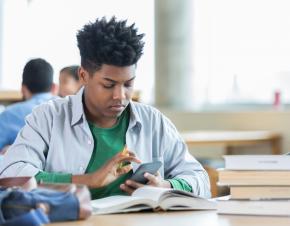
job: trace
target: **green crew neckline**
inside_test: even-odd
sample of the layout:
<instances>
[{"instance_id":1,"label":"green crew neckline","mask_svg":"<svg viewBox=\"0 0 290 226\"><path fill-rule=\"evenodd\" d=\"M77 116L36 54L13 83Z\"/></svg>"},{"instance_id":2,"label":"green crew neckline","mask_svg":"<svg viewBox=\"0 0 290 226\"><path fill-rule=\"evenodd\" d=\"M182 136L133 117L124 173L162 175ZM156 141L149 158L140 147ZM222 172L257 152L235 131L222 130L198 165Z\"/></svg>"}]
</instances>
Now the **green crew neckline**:
<instances>
[{"instance_id":1,"label":"green crew neckline","mask_svg":"<svg viewBox=\"0 0 290 226\"><path fill-rule=\"evenodd\" d=\"M117 121L113 126L108 128L104 128L100 127L94 123L90 121L88 121L89 126L92 131L97 134L110 134L114 132L118 132L119 131L119 127L120 123L121 122L123 118L127 116L128 112L127 107L117 119Z\"/></svg>"}]
</instances>

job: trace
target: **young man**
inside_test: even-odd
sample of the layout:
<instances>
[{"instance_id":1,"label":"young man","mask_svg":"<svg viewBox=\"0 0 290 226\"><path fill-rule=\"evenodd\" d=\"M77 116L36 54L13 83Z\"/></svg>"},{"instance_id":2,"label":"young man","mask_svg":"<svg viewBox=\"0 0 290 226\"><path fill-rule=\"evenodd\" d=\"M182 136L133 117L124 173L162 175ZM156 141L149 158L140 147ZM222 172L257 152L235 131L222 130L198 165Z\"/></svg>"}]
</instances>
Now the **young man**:
<instances>
[{"instance_id":1,"label":"young man","mask_svg":"<svg viewBox=\"0 0 290 226\"><path fill-rule=\"evenodd\" d=\"M135 25L127 26L125 21L117 21L114 16L108 21L104 18L84 26L77 35L78 45L81 57L81 66L79 74L84 86L75 96L52 101L35 109L27 119L26 125L5 157L0 169L1 177L30 175L35 176L38 181L51 182L69 182L86 184L90 187L93 199L124 193L130 193L140 186L145 186L128 179L137 167L137 163L159 160L164 164L157 175L146 174L148 185L186 190L203 197L210 197L210 192L208 176L202 167L188 152L186 145L181 138L173 124L157 110L149 106L131 101L135 77L136 65L142 54L144 44L142 40L144 34L138 34ZM130 151L128 156L121 153L125 145ZM122 167L118 166L125 161L130 161L133 163Z\"/></svg>"},{"instance_id":2,"label":"young man","mask_svg":"<svg viewBox=\"0 0 290 226\"><path fill-rule=\"evenodd\" d=\"M43 59L37 58L39 59L32 59L25 65L22 76L22 86L21 90L23 97L25 101L11 105L4 111L0 115L0 151L4 151L7 147L13 143L17 135L20 130L25 124L25 117L32 112L32 110L35 106L47 101L53 97L52 92L54 88L53 79L53 68L48 62Z\"/></svg>"},{"instance_id":3,"label":"young man","mask_svg":"<svg viewBox=\"0 0 290 226\"><path fill-rule=\"evenodd\" d=\"M60 70L59 77L59 96L64 97L70 95L76 94L79 90L81 88L82 84L79 78L78 73L79 66L77 65L73 65L71 66L65 67Z\"/></svg>"}]
</instances>

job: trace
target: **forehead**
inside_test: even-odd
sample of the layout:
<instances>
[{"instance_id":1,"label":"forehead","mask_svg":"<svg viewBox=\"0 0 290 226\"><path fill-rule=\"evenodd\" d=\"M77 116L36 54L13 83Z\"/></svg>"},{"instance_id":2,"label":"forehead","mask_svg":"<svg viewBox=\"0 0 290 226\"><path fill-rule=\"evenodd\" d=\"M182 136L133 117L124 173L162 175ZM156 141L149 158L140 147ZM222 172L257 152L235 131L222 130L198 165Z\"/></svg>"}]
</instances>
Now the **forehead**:
<instances>
[{"instance_id":1,"label":"forehead","mask_svg":"<svg viewBox=\"0 0 290 226\"><path fill-rule=\"evenodd\" d=\"M103 64L105 65L102 65L101 69L95 72L94 72L93 76L96 77L98 77L100 79L107 79L105 78L111 79L116 81L123 80L127 80L132 78L135 76L136 66L134 65L122 67L110 65Z\"/></svg>"},{"instance_id":2,"label":"forehead","mask_svg":"<svg viewBox=\"0 0 290 226\"><path fill-rule=\"evenodd\" d=\"M67 72L63 71L65 72L60 72L60 74L59 79L64 81L71 80L75 80L71 74Z\"/></svg>"}]
</instances>

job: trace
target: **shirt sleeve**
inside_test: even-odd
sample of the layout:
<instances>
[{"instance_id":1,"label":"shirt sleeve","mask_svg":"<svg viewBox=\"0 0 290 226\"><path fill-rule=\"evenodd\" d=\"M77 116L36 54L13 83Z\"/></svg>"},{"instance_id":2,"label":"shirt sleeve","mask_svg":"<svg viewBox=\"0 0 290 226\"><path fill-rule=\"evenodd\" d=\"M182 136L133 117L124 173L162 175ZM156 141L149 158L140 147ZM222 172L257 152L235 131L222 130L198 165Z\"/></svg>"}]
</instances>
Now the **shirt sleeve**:
<instances>
[{"instance_id":1,"label":"shirt sleeve","mask_svg":"<svg viewBox=\"0 0 290 226\"><path fill-rule=\"evenodd\" d=\"M9 149L4 155L0 165L0 177L30 176L34 176L40 172L38 171L43 171L45 167L46 161L46 153L48 150L48 146L50 139L50 134L52 122L52 115L48 112L48 107L45 103L43 106L41 105L35 108L33 112L26 117L26 123L24 127L20 130L18 135L15 141Z\"/></svg>"},{"instance_id":2,"label":"shirt sleeve","mask_svg":"<svg viewBox=\"0 0 290 226\"><path fill-rule=\"evenodd\" d=\"M164 116L162 121L160 137L162 137L162 150L165 150L164 153L159 154L159 156L163 156L164 166L164 178L169 179L181 179L187 182L191 188L194 195L206 198L208 198L211 196L209 179L208 175L202 166L189 152L186 144L180 135L175 127L169 119Z\"/></svg>"},{"instance_id":3,"label":"shirt sleeve","mask_svg":"<svg viewBox=\"0 0 290 226\"><path fill-rule=\"evenodd\" d=\"M0 131L3 131L1 132L0 141L0 152L6 145L10 145L13 137L11 133L11 131L9 127L11 123L11 119L9 111L6 110L0 114Z\"/></svg>"},{"instance_id":4,"label":"shirt sleeve","mask_svg":"<svg viewBox=\"0 0 290 226\"><path fill-rule=\"evenodd\" d=\"M71 183L72 181L72 174L58 173L51 173L40 171L35 177L38 183L39 182L44 183L42 182L49 183Z\"/></svg>"},{"instance_id":5,"label":"shirt sleeve","mask_svg":"<svg viewBox=\"0 0 290 226\"><path fill-rule=\"evenodd\" d=\"M174 178L176 179L168 179L168 180L170 183L173 189L178 190L186 191L188 192L192 192L192 188L185 180L178 178Z\"/></svg>"}]
</instances>

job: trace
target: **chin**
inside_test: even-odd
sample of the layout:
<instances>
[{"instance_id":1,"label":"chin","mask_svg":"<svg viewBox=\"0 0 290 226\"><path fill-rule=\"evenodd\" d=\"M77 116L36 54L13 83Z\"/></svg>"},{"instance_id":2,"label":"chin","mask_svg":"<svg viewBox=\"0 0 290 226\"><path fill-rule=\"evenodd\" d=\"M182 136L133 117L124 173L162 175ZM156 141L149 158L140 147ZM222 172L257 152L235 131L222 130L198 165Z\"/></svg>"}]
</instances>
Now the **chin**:
<instances>
[{"instance_id":1,"label":"chin","mask_svg":"<svg viewBox=\"0 0 290 226\"><path fill-rule=\"evenodd\" d=\"M115 118L119 117L122 113L124 111L120 112L111 112L107 114L106 115L106 116L111 118Z\"/></svg>"},{"instance_id":2,"label":"chin","mask_svg":"<svg viewBox=\"0 0 290 226\"><path fill-rule=\"evenodd\" d=\"M123 112L124 111L117 113L116 112L115 117L117 117L121 116L121 115Z\"/></svg>"}]
</instances>

